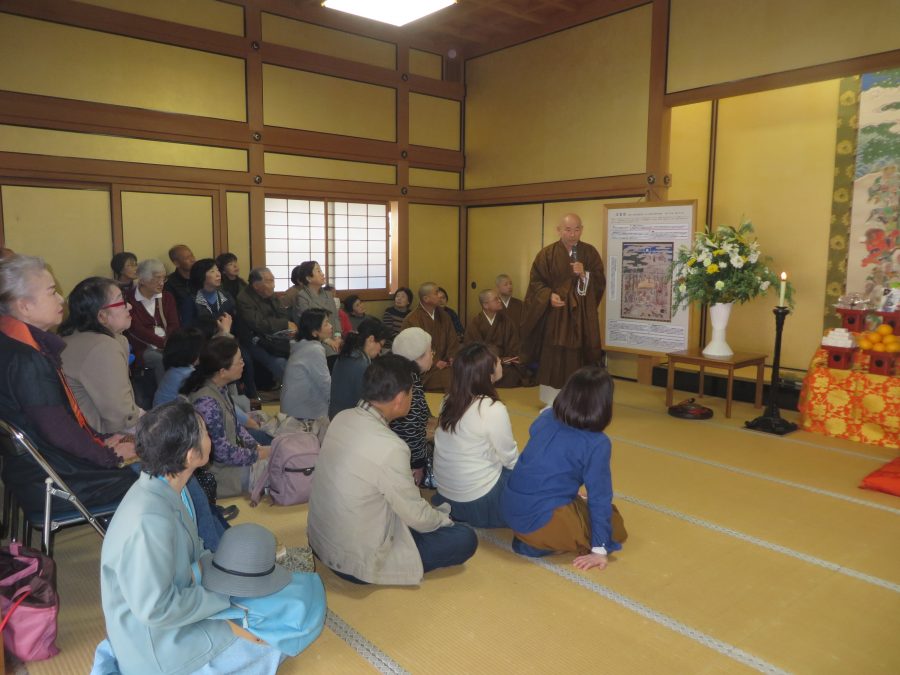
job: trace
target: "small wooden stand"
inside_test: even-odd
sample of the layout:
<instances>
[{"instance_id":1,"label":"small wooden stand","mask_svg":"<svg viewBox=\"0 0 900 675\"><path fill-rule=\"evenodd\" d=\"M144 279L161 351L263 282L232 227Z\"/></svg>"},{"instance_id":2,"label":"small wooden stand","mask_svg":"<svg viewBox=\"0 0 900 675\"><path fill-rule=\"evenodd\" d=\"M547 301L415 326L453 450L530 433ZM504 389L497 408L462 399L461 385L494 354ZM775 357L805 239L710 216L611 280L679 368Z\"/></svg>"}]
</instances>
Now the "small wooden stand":
<instances>
[{"instance_id":1,"label":"small wooden stand","mask_svg":"<svg viewBox=\"0 0 900 675\"><path fill-rule=\"evenodd\" d=\"M704 356L699 348L690 349L668 353L668 370L666 400L667 408L672 405L674 387L675 367L677 363L693 364L699 367L699 397L703 398L705 368L714 368L727 370L726 417L730 418L732 405L734 374L734 369L757 365L757 371L755 401L754 405L758 408L762 407L762 403L764 376L765 354L736 353L729 357L710 357Z\"/></svg>"}]
</instances>

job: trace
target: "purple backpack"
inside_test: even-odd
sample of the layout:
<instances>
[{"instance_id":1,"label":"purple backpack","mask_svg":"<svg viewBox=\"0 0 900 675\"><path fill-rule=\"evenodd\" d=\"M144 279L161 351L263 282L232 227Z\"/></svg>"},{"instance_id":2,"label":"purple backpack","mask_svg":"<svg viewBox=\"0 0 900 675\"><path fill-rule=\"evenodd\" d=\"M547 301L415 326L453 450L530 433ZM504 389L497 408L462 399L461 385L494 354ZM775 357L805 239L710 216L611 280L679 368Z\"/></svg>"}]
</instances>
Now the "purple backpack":
<instances>
[{"instance_id":1,"label":"purple backpack","mask_svg":"<svg viewBox=\"0 0 900 675\"><path fill-rule=\"evenodd\" d=\"M289 505L307 503L310 496L313 475L320 448L319 441L316 435L305 431L299 431L276 436L272 444L268 467L257 479L252 487L250 498L252 507L258 504L266 487L274 504Z\"/></svg>"}]
</instances>

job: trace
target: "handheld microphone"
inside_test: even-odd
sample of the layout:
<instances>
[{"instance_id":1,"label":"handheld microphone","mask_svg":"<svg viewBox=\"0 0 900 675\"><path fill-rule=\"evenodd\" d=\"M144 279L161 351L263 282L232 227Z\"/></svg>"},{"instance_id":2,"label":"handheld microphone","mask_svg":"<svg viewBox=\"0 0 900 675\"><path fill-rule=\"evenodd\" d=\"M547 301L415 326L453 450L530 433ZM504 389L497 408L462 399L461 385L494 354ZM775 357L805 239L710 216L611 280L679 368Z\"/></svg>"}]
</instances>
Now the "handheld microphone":
<instances>
[{"instance_id":1,"label":"handheld microphone","mask_svg":"<svg viewBox=\"0 0 900 675\"><path fill-rule=\"evenodd\" d=\"M570 252L570 262L578 262L578 259L577 244L574 244L571 249Z\"/></svg>"}]
</instances>

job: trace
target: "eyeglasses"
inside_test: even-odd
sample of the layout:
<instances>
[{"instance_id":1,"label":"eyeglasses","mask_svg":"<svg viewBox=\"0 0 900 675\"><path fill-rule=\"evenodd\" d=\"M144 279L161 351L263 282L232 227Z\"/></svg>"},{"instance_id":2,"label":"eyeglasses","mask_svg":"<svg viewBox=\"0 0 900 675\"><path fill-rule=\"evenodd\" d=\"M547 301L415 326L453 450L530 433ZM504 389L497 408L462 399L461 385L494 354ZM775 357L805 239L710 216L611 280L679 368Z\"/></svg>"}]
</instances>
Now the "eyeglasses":
<instances>
[{"instance_id":1,"label":"eyeglasses","mask_svg":"<svg viewBox=\"0 0 900 675\"><path fill-rule=\"evenodd\" d=\"M100 308L102 309L111 309L128 305L127 301L124 299L118 302L105 305Z\"/></svg>"}]
</instances>

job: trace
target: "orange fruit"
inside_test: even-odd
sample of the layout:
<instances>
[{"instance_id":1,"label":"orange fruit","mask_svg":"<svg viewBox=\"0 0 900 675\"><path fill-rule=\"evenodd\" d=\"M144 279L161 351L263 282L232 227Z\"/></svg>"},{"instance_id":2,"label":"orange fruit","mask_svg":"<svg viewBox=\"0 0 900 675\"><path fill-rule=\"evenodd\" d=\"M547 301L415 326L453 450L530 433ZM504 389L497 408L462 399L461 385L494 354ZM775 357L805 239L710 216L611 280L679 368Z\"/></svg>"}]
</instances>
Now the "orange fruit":
<instances>
[{"instance_id":1,"label":"orange fruit","mask_svg":"<svg viewBox=\"0 0 900 675\"><path fill-rule=\"evenodd\" d=\"M868 334L868 340L874 344L882 343L883 335L877 332L873 332Z\"/></svg>"},{"instance_id":2,"label":"orange fruit","mask_svg":"<svg viewBox=\"0 0 900 675\"><path fill-rule=\"evenodd\" d=\"M895 334L887 334L883 336L882 341L885 345L897 342L898 338Z\"/></svg>"},{"instance_id":3,"label":"orange fruit","mask_svg":"<svg viewBox=\"0 0 900 675\"><path fill-rule=\"evenodd\" d=\"M881 343L875 343L872 347L872 351L879 352L883 352L887 351L886 346L885 344Z\"/></svg>"},{"instance_id":4,"label":"orange fruit","mask_svg":"<svg viewBox=\"0 0 900 675\"><path fill-rule=\"evenodd\" d=\"M858 342L859 348L866 350L870 350L873 346L872 342L865 338L860 338Z\"/></svg>"},{"instance_id":5,"label":"orange fruit","mask_svg":"<svg viewBox=\"0 0 900 675\"><path fill-rule=\"evenodd\" d=\"M900 351L900 342L895 341L885 345L886 352L895 353Z\"/></svg>"},{"instance_id":6,"label":"orange fruit","mask_svg":"<svg viewBox=\"0 0 900 675\"><path fill-rule=\"evenodd\" d=\"M883 336L893 334L893 329L891 325L885 324L880 324L876 329L877 333Z\"/></svg>"}]
</instances>

